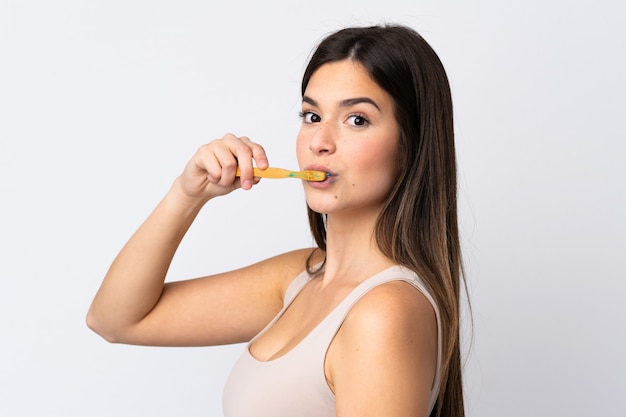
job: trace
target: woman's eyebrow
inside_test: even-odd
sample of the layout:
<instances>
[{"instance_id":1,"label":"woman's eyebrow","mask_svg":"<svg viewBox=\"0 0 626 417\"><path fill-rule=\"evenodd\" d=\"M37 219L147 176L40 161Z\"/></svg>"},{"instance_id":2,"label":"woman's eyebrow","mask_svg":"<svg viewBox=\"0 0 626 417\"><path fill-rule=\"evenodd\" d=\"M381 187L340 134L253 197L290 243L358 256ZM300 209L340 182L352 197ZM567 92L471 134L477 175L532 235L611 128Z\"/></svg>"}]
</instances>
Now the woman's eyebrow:
<instances>
[{"instance_id":1,"label":"woman's eyebrow","mask_svg":"<svg viewBox=\"0 0 626 417\"><path fill-rule=\"evenodd\" d=\"M357 98L353 98L342 100L339 104L340 107L350 107L360 103L368 103L372 105L379 111L381 111L379 106L377 105L375 101L367 97L355 97Z\"/></svg>"},{"instance_id":2,"label":"woman's eyebrow","mask_svg":"<svg viewBox=\"0 0 626 417\"><path fill-rule=\"evenodd\" d=\"M311 105L315 107L318 107L318 103L316 101L309 97L305 95L304 95L302 99L302 101Z\"/></svg>"},{"instance_id":3,"label":"woman's eyebrow","mask_svg":"<svg viewBox=\"0 0 626 417\"><path fill-rule=\"evenodd\" d=\"M373 105L377 110L381 111L380 107L376 103L375 101L367 97L357 97L343 100L339 102L339 107L350 107L360 103L367 103ZM302 99L302 101L318 108L318 103L313 99L305 95Z\"/></svg>"}]
</instances>

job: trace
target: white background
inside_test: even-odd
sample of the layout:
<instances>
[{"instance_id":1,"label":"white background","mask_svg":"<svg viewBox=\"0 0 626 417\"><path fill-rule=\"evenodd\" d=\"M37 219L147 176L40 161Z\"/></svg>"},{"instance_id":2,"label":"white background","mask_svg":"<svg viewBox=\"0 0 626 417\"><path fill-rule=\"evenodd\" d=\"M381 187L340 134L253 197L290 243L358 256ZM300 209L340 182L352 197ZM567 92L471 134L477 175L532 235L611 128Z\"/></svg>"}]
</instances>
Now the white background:
<instances>
[{"instance_id":1,"label":"white background","mask_svg":"<svg viewBox=\"0 0 626 417\"><path fill-rule=\"evenodd\" d=\"M242 346L184 349L134 347L108 344L86 328L83 317L103 275L118 250L167 190L198 145L229 132L249 136L265 146L273 165L295 168L294 140L299 124L299 81L309 53L323 35L345 26L392 22L406 23L421 32L440 55L451 80L455 104L460 176L461 229L473 312L473 330L466 319L466 334L473 333L473 343L466 342L466 392L469 417L534 416L624 416L626 384L625 238L626 234L626 133L626 16L621 1L472 1L464 2L388 0L294 2L122 1L24 1L0 0L0 416L221 416L221 388ZM173 264L170 279L189 278L247 264L286 250L311 245L300 186L296 180L266 181L251 192L239 192L207 206L186 238Z\"/></svg>"}]
</instances>

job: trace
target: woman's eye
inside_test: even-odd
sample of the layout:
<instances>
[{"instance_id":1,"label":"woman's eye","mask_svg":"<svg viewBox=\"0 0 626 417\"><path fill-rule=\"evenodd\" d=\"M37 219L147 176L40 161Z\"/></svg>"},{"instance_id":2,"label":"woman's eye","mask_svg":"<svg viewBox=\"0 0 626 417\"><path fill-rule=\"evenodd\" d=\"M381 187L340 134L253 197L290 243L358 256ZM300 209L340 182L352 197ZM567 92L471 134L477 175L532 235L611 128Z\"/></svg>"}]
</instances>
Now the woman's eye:
<instances>
[{"instance_id":1,"label":"woman's eye","mask_svg":"<svg viewBox=\"0 0 626 417\"><path fill-rule=\"evenodd\" d=\"M308 124L315 123L321 121L321 117L316 114L312 112L302 112L301 111L300 116L303 120L303 122Z\"/></svg>"},{"instance_id":2,"label":"woman's eye","mask_svg":"<svg viewBox=\"0 0 626 417\"><path fill-rule=\"evenodd\" d=\"M356 126L365 126L369 123L367 119L360 115L353 115L348 118L349 125L350 124Z\"/></svg>"}]
</instances>

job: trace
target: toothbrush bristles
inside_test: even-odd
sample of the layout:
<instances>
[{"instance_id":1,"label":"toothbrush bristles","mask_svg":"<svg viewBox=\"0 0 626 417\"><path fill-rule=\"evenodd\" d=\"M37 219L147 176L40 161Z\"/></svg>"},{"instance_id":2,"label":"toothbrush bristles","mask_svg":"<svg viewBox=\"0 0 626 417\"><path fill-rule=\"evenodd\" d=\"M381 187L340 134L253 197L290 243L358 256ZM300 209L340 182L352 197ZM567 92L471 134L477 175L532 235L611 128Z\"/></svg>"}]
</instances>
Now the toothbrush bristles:
<instances>
[{"instance_id":1,"label":"toothbrush bristles","mask_svg":"<svg viewBox=\"0 0 626 417\"><path fill-rule=\"evenodd\" d=\"M329 177L331 175L327 172L315 170L307 170L306 172L305 170L306 176L306 180L311 181L323 181Z\"/></svg>"}]
</instances>

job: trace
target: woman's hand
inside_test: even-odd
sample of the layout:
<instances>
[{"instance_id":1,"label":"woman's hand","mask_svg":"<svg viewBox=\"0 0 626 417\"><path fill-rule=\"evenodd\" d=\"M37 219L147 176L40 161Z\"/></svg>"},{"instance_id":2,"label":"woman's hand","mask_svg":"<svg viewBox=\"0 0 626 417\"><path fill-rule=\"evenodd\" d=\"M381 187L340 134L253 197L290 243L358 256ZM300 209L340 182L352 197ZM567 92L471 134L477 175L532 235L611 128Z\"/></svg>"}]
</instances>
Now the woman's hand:
<instances>
[{"instance_id":1,"label":"woman's hand","mask_svg":"<svg viewBox=\"0 0 626 417\"><path fill-rule=\"evenodd\" d=\"M183 194L189 198L207 201L214 197L227 194L238 188L250 189L260 180L253 177L253 159L259 169L264 169L268 167L267 157L262 146L253 142L247 136L237 137L229 133L223 137L200 147L196 153L188 163L177 181ZM240 177L236 177L236 170L238 166L240 170Z\"/></svg>"}]
</instances>

